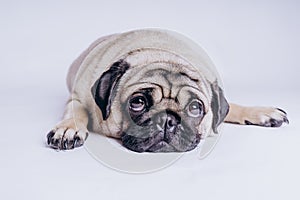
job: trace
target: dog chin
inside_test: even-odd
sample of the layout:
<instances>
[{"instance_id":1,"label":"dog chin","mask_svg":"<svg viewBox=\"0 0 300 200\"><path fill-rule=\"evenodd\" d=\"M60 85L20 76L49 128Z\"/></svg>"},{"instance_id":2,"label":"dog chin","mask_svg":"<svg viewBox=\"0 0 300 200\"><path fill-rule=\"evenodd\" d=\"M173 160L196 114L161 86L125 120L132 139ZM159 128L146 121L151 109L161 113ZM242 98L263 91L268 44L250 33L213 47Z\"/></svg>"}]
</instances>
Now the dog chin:
<instances>
[{"instance_id":1,"label":"dog chin","mask_svg":"<svg viewBox=\"0 0 300 200\"><path fill-rule=\"evenodd\" d=\"M162 141L158 142L159 143L153 145L148 149L145 151L150 152L176 152L177 150L172 146L166 142L165 141Z\"/></svg>"},{"instance_id":2,"label":"dog chin","mask_svg":"<svg viewBox=\"0 0 300 200\"><path fill-rule=\"evenodd\" d=\"M167 142L164 138L164 133L161 131L157 131L152 137L142 138L137 137L135 136L124 133L122 135L122 140L123 146L127 147L126 148L136 152L185 152L190 151L196 148L200 141L200 135L196 135L196 136L193 141L190 142L187 146L181 147L176 147L176 145L173 145Z\"/></svg>"}]
</instances>

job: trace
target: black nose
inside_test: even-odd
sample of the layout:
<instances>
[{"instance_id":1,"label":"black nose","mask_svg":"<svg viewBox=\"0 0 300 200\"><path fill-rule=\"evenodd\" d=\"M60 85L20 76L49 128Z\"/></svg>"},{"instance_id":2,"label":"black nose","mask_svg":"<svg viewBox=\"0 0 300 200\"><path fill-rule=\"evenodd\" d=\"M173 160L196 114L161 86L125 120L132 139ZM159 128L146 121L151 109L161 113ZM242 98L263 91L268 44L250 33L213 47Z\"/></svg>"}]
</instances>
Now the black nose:
<instances>
[{"instance_id":1,"label":"black nose","mask_svg":"<svg viewBox=\"0 0 300 200\"><path fill-rule=\"evenodd\" d=\"M177 127L180 123L180 117L175 113L171 111L166 111L159 114L158 117L157 121L159 126L163 129L164 133L164 139L166 142L170 142L176 133Z\"/></svg>"},{"instance_id":2,"label":"black nose","mask_svg":"<svg viewBox=\"0 0 300 200\"><path fill-rule=\"evenodd\" d=\"M178 121L174 115L168 113L166 117L164 128L165 128L165 132L167 132L174 133L176 130L176 128L179 122Z\"/></svg>"}]
</instances>

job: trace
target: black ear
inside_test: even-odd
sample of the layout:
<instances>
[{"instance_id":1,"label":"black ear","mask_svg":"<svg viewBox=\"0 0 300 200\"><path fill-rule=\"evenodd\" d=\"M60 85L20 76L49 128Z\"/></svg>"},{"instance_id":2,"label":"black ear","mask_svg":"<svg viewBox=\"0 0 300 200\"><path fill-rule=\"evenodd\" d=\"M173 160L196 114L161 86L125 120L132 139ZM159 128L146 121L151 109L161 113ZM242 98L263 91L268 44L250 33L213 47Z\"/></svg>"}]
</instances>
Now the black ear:
<instances>
[{"instance_id":1,"label":"black ear","mask_svg":"<svg viewBox=\"0 0 300 200\"><path fill-rule=\"evenodd\" d=\"M214 132L217 133L217 127L222 123L229 111L229 105L227 101L224 96L223 90L219 87L217 82L214 82L211 86L212 94L211 107L213 114L213 118L212 127Z\"/></svg>"},{"instance_id":2,"label":"black ear","mask_svg":"<svg viewBox=\"0 0 300 200\"><path fill-rule=\"evenodd\" d=\"M113 92L118 84L119 80L129 67L128 63L122 60L116 62L108 69L110 70L105 71L101 76L94 84L91 90L93 96L96 103L100 109L102 113L103 120L107 119L110 113L111 103L115 95Z\"/></svg>"}]
</instances>

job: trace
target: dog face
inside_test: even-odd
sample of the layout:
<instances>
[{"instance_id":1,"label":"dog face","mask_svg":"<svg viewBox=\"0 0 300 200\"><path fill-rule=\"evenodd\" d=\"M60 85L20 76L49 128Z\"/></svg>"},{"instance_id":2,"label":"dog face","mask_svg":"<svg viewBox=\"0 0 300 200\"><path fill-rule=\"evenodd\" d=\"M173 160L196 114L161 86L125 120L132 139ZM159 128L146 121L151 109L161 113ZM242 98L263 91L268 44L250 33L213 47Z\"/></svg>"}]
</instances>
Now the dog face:
<instances>
[{"instance_id":1,"label":"dog face","mask_svg":"<svg viewBox=\"0 0 300 200\"><path fill-rule=\"evenodd\" d=\"M131 150L138 152L184 152L194 149L199 143L202 136L212 129L216 132L216 127L222 122L228 111L228 104L219 88L214 84L210 83L190 66L176 63L164 62L156 62L141 66L132 66L127 62L122 59L115 63L105 72L101 76L91 89L96 103L100 109L102 114L102 121L100 125L109 127L114 126L118 127L117 131L121 138L123 146Z\"/></svg>"},{"instance_id":2,"label":"dog face","mask_svg":"<svg viewBox=\"0 0 300 200\"><path fill-rule=\"evenodd\" d=\"M134 89L127 88L131 92L122 104L123 110L127 115L130 120L128 127L122 134L122 141L124 146L132 150L140 152L147 151L155 152L160 151L187 151L195 148L200 141L201 132L199 133L198 128L205 114L205 107L201 97L201 93L196 87L195 81L186 74L182 73L173 72L167 69L165 64L163 68L156 63L157 68L153 68L151 71L143 70L139 73L140 81L128 84Z\"/></svg>"}]
</instances>

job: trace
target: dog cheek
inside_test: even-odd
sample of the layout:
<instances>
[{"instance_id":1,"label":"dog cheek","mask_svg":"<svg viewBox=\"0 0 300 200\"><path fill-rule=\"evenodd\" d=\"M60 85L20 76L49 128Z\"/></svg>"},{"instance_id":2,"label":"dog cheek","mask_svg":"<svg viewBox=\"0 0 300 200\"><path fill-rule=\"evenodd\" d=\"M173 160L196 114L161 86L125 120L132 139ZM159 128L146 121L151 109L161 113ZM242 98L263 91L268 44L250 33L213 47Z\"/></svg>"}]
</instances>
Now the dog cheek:
<instances>
[{"instance_id":1,"label":"dog cheek","mask_svg":"<svg viewBox=\"0 0 300 200\"><path fill-rule=\"evenodd\" d=\"M215 135L215 134L212 128L213 118L213 114L211 110L209 110L205 115L202 120L200 124L196 127L198 131L198 134L200 134L202 139L206 138L206 137Z\"/></svg>"}]
</instances>

